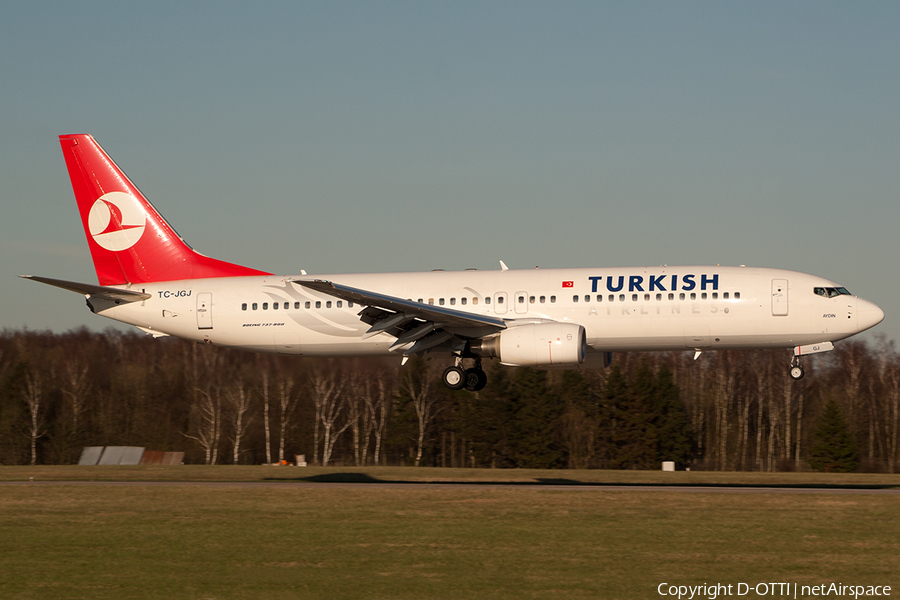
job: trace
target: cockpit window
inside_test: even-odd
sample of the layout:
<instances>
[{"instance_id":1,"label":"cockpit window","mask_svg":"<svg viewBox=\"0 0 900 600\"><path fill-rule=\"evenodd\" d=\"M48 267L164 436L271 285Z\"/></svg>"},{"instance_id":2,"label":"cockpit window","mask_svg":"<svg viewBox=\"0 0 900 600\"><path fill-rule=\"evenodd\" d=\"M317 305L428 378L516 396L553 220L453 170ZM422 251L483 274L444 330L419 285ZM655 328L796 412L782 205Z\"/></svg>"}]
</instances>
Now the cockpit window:
<instances>
[{"instance_id":1,"label":"cockpit window","mask_svg":"<svg viewBox=\"0 0 900 600\"><path fill-rule=\"evenodd\" d=\"M851 295L847 289L843 287L834 288L818 287L814 287L814 294L825 297L830 298L836 297L842 295Z\"/></svg>"}]
</instances>

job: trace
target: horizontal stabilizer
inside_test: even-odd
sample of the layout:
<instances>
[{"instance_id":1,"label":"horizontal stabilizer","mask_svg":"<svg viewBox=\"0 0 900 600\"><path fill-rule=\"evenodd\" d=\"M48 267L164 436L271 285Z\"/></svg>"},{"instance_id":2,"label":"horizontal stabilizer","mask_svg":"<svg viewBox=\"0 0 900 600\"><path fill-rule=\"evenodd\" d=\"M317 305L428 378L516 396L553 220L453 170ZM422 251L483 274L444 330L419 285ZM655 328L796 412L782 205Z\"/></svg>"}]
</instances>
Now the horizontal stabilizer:
<instances>
[{"instance_id":1,"label":"horizontal stabilizer","mask_svg":"<svg viewBox=\"0 0 900 600\"><path fill-rule=\"evenodd\" d=\"M107 287L90 284L60 280L36 276L26 275L20 277L36 281L95 298L105 299L116 302L134 302L148 299L152 296L147 293L111 287Z\"/></svg>"}]
</instances>

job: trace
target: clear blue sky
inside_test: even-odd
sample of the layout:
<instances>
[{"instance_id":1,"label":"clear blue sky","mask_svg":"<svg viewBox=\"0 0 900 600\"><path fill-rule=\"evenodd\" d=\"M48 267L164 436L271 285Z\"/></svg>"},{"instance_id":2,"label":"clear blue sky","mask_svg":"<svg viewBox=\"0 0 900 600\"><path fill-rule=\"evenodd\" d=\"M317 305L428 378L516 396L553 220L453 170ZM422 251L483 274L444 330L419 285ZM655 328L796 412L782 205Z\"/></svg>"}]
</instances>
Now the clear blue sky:
<instances>
[{"instance_id":1,"label":"clear blue sky","mask_svg":"<svg viewBox=\"0 0 900 600\"><path fill-rule=\"evenodd\" d=\"M896 265L900 197L900 4L828 2L264 2L6 2L0 22L0 171L3 215L0 224L0 327L63 330L82 325L101 330L113 322L90 315L79 296L15 278L19 273L96 282L56 135L90 132L193 246L207 255L279 273L328 273L497 267L501 258L511 267L737 264L790 268L831 278L884 307L888 318L876 330L895 340L900 332L900 276Z\"/></svg>"}]
</instances>

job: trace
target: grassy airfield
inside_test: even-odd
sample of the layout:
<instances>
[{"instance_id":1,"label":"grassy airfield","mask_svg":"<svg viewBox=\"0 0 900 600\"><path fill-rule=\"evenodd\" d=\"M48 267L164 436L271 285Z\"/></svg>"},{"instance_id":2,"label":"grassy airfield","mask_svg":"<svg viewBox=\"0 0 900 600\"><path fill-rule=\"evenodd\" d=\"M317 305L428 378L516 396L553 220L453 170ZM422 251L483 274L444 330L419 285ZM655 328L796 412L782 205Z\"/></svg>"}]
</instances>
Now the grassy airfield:
<instances>
[{"instance_id":1,"label":"grassy airfield","mask_svg":"<svg viewBox=\"0 0 900 600\"><path fill-rule=\"evenodd\" d=\"M305 469L282 467L0 467L2 481L55 480L232 481L235 485L200 487L0 485L0 598L115 598L258 599L319 598L386 599L658 598L657 585L777 582L889 585L900 592L900 497L887 495L807 494L745 494L537 489L509 486L437 488L422 485L329 487L241 487L238 482L309 478L329 480L634 483L684 483L694 485L821 485L833 487L900 487L899 476L866 475L571 471L509 471L381 468Z\"/></svg>"}]
</instances>

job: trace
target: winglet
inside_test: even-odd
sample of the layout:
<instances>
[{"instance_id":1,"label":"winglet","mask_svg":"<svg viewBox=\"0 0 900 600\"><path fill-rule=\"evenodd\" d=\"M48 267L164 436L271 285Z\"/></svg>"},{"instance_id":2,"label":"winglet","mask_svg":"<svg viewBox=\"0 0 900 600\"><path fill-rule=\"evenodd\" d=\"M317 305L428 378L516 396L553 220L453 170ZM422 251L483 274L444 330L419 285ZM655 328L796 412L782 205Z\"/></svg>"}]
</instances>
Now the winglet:
<instances>
[{"instance_id":1,"label":"winglet","mask_svg":"<svg viewBox=\"0 0 900 600\"><path fill-rule=\"evenodd\" d=\"M500 260L501 269L502 271L506 271L509 270L508 266L505 264L503 260Z\"/></svg>"}]
</instances>

